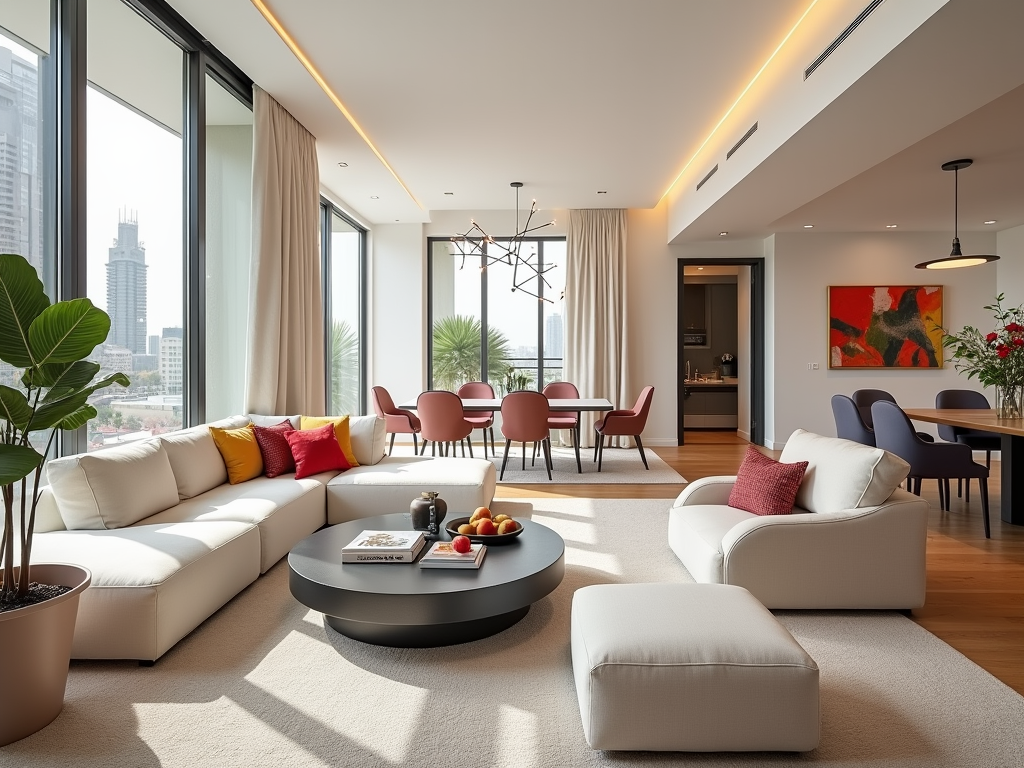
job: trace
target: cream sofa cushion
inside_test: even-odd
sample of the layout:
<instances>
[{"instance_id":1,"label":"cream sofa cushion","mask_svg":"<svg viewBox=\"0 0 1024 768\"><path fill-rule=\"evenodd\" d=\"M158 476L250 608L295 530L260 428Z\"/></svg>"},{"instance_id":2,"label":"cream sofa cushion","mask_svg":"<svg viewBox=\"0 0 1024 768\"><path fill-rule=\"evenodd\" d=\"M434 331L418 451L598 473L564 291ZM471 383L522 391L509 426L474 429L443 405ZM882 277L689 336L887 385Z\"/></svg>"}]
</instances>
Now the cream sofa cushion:
<instances>
[{"instance_id":1,"label":"cream sofa cushion","mask_svg":"<svg viewBox=\"0 0 1024 768\"><path fill-rule=\"evenodd\" d=\"M48 479L62 517L68 530L100 530L126 527L177 504L179 500L178 488L166 450L159 440L148 440L92 453L53 459L47 465Z\"/></svg>"},{"instance_id":2,"label":"cream sofa cushion","mask_svg":"<svg viewBox=\"0 0 1024 768\"><path fill-rule=\"evenodd\" d=\"M909 474L910 464L895 455L881 449L842 439L821 436L798 428L791 436L780 457L780 462L789 463L808 461L808 466L796 497L796 505L814 513L834 512L861 507L877 506L883 503Z\"/></svg>"},{"instance_id":3,"label":"cream sofa cushion","mask_svg":"<svg viewBox=\"0 0 1024 768\"><path fill-rule=\"evenodd\" d=\"M288 420L296 430L300 429L301 415L271 415L249 414L244 418L246 418L256 426L267 427L275 426L286 420Z\"/></svg>"},{"instance_id":4,"label":"cream sofa cushion","mask_svg":"<svg viewBox=\"0 0 1024 768\"><path fill-rule=\"evenodd\" d=\"M206 425L167 434L159 437L167 453L177 486L179 499L184 500L196 496L227 482L228 478L225 464L208 427Z\"/></svg>"},{"instance_id":5,"label":"cream sofa cushion","mask_svg":"<svg viewBox=\"0 0 1024 768\"><path fill-rule=\"evenodd\" d=\"M385 421L373 415L367 416L351 416L349 422L351 446L357 460L361 466L377 464L384 457L386 441Z\"/></svg>"}]
</instances>

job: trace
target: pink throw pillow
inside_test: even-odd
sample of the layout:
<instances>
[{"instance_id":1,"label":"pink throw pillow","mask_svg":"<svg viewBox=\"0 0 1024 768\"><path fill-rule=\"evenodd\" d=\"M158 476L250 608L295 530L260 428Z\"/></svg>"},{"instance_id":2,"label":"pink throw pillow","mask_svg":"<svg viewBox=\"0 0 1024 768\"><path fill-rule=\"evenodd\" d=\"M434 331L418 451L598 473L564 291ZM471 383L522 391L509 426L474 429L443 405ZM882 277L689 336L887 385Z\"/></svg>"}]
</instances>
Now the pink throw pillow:
<instances>
[{"instance_id":1,"label":"pink throw pillow","mask_svg":"<svg viewBox=\"0 0 1024 768\"><path fill-rule=\"evenodd\" d=\"M728 505L758 515L783 515L791 513L808 462L782 463L764 455L752 447L748 447L743 461L738 471L736 481L729 496Z\"/></svg>"},{"instance_id":2,"label":"pink throw pillow","mask_svg":"<svg viewBox=\"0 0 1024 768\"><path fill-rule=\"evenodd\" d=\"M351 465L346 458L336 437L334 423L329 423L312 430L294 430L285 435L295 461L296 468L295 477L299 479L327 471L350 469Z\"/></svg>"},{"instance_id":3,"label":"pink throw pillow","mask_svg":"<svg viewBox=\"0 0 1024 768\"><path fill-rule=\"evenodd\" d=\"M290 421L286 420L279 424L268 427L253 425L256 440L263 458L264 468L264 474L268 477L272 478L295 470L295 462L286 437L288 433L295 431Z\"/></svg>"}]
</instances>

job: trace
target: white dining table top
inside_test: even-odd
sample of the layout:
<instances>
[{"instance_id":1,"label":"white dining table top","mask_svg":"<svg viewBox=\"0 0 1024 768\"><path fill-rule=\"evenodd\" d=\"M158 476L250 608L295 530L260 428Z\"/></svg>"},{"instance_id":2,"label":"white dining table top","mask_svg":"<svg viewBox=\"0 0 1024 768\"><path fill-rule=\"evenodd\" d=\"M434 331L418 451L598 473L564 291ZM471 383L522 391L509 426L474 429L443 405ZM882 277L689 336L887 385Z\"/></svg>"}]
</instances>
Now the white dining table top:
<instances>
[{"instance_id":1,"label":"white dining table top","mask_svg":"<svg viewBox=\"0 0 1024 768\"><path fill-rule=\"evenodd\" d=\"M601 398L558 399L549 398L549 406L552 411L568 412L587 411L608 411L615 409L609 400ZM501 411L501 399L475 399L466 398L462 399L464 411ZM416 410L416 401L399 404L400 409Z\"/></svg>"}]
</instances>

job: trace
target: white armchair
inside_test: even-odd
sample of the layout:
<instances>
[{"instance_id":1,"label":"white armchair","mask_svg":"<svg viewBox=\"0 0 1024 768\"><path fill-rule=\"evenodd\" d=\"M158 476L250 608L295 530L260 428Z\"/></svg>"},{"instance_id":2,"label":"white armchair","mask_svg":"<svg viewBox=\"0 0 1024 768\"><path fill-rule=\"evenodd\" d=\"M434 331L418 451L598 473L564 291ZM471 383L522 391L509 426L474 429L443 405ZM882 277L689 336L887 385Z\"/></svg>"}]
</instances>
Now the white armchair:
<instances>
[{"instance_id":1,"label":"white armchair","mask_svg":"<svg viewBox=\"0 0 1024 768\"><path fill-rule=\"evenodd\" d=\"M787 462L807 460L809 464L792 515L760 516L726 505L735 477L708 477L691 483L675 501L669 516L668 544L697 582L742 585L770 609L910 609L924 605L926 576L925 555L928 503L898 487L910 467L899 458L878 449L797 430L787 445L780 460Z\"/></svg>"}]
</instances>

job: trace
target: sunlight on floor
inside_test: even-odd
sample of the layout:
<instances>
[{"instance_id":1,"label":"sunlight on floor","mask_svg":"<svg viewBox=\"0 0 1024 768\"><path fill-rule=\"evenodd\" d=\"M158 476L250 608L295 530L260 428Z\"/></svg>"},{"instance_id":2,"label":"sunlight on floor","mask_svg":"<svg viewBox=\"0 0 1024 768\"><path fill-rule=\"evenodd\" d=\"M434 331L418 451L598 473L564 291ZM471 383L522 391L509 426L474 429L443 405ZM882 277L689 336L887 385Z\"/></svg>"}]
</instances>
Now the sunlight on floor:
<instances>
[{"instance_id":1,"label":"sunlight on floor","mask_svg":"<svg viewBox=\"0 0 1024 768\"><path fill-rule=\"evenodd\" d=\"M567 543L571 542L592 545L597 544L597 535L595 526L591 523L580 522L545 516L534 513L533 521L541 524L557 532Z\"/></svg>"},{"instance_id":2,"label":"sunlight on floor","mask_svg":"<svg viewBox=\"0 0 1024 768\"><path fill-rule=\"evenodd\" d=\"M519 768L531 768L544 765L539 759L537 752L538 737L537 715L509 705L501 705L498 720L497 747L501 755L515 755L515 765Z\"/></svg>"}]
</instances>

